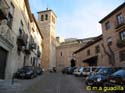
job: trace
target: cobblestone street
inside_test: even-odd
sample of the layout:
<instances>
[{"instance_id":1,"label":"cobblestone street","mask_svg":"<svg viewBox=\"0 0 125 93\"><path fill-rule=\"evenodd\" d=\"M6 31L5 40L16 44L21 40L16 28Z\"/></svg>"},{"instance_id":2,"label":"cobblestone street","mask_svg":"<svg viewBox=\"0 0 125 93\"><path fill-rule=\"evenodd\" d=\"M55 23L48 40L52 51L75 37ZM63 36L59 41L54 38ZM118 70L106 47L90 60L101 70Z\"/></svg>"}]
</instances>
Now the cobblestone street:
<instances>
[{"instance_id":1,"label":"cobblestone street","mask_svg":"<svg viewBox=\"0 0 125 93\"><path fill-rule=\"evenodd\" d=\"M17 86L17 88L12 89L0 90L0 93L89 93L89 92L85 90L85 87L83 78L79 78L71 75L64 75L60 73L44 73L43 75L38 77L38 78L32 80L28 80L27 81L25 80L21 82L24 82L20 84L23 84L19 86ZM17 84L18 85L19 85L19 83ZM12 86L11 88L13 88Z\"/></svg>"},{"instance_id":2,"label":"cobblestone street","mask_svg":"<svg viewBox=\"0 0 125 93\"><path fill-rule=\"evenodd\" d=\"M49 73L45 74L45 77L41 77L41 80L37 82L33 85L27 89L20 93L86 93L85 89L84 88L84 84L82 79L81 78L77 78L73 76L69 75L63 75L60 73Z\"/></svg>"}]
</instances>

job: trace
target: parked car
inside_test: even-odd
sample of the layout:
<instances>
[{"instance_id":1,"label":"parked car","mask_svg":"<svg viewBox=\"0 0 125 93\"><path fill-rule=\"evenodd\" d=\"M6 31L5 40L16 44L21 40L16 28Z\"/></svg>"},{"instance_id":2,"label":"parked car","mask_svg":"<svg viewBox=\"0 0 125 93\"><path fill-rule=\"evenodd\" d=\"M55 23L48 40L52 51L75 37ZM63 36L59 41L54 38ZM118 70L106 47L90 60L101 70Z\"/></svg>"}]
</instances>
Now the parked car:
<instances>
[{"instance_id":1,"label":"parked car","mask_svg":"<svg viewBox=\"0 0 125 93\"><path fill-rule=\"evenodd\" d=\"M78 68L76 67L70 67L67 72L67 74L73 74L74 70Z\"/></svg>"},{"instance_id":2,"label":"parked car","mask_svg":"<svg viewBox=\"0 0 125 93\"><path fill-rule=\"evenodd\" d=\"M107 80L105 83L106 86L121 86L125 87L125 69L121 69L119 70L111 75L110 77L109 75L109 79L108 77Z\"/></svg>"},{"instance_id":3,"label":"parked car","mask_svg":"<svg viewBox=\"0 0 125 93\"><path fill-rule=\"evenodd\" d=\"M75 69L73 73L75 76L83 76L82 71L83 73L84 67L80 67L80 68Z\"/></svg>"},{"instance_id":4,"label":"parked car","mask_svg":"<svg viewBox=\"0 0 125 93\"><path fill-rule=\"evenodd\" d=\"M36 70L35 72L34 67L30 66L24 66L24 67L18 70L15 74L15 78L22 79L30 79L36 77L37 75Z\"/></svg>"},{"instance_id":5,"label":"parked car","mask_svg":"<svg viewBox=\"0 0 125 93\"><path fill-rule=\"evenodd\" d=\"M81 68L76 68L73 73L75 75L76 72L79 72L77 71Z\"/></svg>"},{"instance_id":6,"label":"parked car","mask_svg":"<svg viewBox=\"0 0 125 93\"><path fill-rule=\"evenodd\" d=\"M42 68L38 67L35 67L34 69L37 74L37 75L41 75L43 72Z\"/></svg>"},{"instance_id":7,"label":"parked car","mask_svg":"<svg viewBox=\"0 0 125 93\"><path fill-rule=\"evenodd\" d=\"M71 67L66 67L62 69L62 73L64 74L67 73L70 68Z\"/></svg>"},{"instance_id":8,"label":"parked car","mask_svg":"<svg viewBox=\"0 0 125 93\"><path fill-rule=\"evenodd\" d=\"M88 76L87 75L85 79L87 79L91 76L95 75L99 70L100 69L102 68L100 67L96 67Z\"/></svg>"},{"instance_id":9,"label":"parked car","mask_svg":"<svg viewBox=\"0 0 125 93\"><path fill-rule=\"evenodd\" d=\"M66 68L62 69L62 73L65 74L73 74L74 70L78 67L64 67Z\"/></svg>"},{"instance_id":10,"label":"parked car","mask_svg":"<svg viewBox=\"0 0 125 93\"><path fill-rule=\"evenodd\" d=\"M118 70L118 68L106 67L102 67L104 68L100 68L96 74L92 75L89 76L86 80L86 85L94 86L93 85L99 86L103 86L103 84L109 76L113 73Z\"/></svg>"},{"instance_id":11,"label":"parked car","mask_svg":"<svg viewBox=\"0 0 125 93\"><path fill-rule=\"evenodd\" d=\"M74 71L73 73L74 75L78 72L81 67L77 67Z\"/></svg>"},{"instance_id":12,"label":"parked car","mask_svg":"<svg viewBox=\"0 0 125 93\"><path fill-rule=\"evenodd\" d=\"M85 67L82 73L83 76L86 77L90 75L96 68L97 67Z\"/></svg>"}]
</instances>

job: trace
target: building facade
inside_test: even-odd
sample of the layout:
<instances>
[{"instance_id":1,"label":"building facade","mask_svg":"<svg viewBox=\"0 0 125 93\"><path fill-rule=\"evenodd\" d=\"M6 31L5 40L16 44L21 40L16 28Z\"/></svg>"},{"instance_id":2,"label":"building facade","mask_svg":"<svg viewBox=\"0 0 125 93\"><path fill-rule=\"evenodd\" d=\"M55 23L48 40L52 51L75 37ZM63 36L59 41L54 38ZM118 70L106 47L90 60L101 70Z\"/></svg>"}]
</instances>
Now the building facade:
<instances>
[{"instance_id":1,"label":"building facade","mask_svg":"<svg viewBox=\"0 0 125 93\"><path fill-rule=\"evenodd\" d=\"M60 46L61 43L64 42L64 38L60 37L56 37L56 47Z\"/></svg>"},{"instance_id":2,"label":"building facade","mask_svg":"<svg viewBox=\"0 0 125 93\"><path fill-rule=\"evenodd\" d=\"M76 63L76 66L78 66L78 62L75 57L74 58L73 52L84 46L87 42L92 41L93 41L93 38L89 38L87 39L82 39L70 40L66 40L63 42L58 45L60 46L57 46L56 51L56 58L57 62L56 66L57 64L57 69L60 70L61 70L65 67L67 67L71 66L71 61L72 59L76 61L75 65Z\"/></svg>"},{"instance_id":3,"label":"building facade","mask_svg":"<svg viewBox=\"0 0 125 93\"><path fill-rule=\"evenodd\" d=\"M8 79L12 78L13 74L14 73L20 68L26 65L27 65L31 66L33 61L34 60L36 64L37 64L40 59L40 57L42 52L42 48L41 43L43 38L36 23L35 22L30 10L29 4L28 0L0 0L0 61L0 79ZM36 38L37 40L35 40L35 37L36 33L39 38ZM32 28L34 28L34 33L32 33ZM35 46L39 46L39 48L35 48ZM37 54L41 54L38 56L35 54ZM38 39L39 42L37 42ZM33 59L34 57L35 59ZM34 52L35 51L37 52Z\"/></svg>"},{"instance_id":4,"label":"building facade","mask_svg":"<svg viewBox=\"0 0 125 93\"><path fill-rule=\"evenodd\" d=\"M102 35L101 35L97 37L93 40L95 41L89 42L84 46L73 53L74 54L77 61L77 65L78 67L81 66L108 66L108 65L105 61L105 59L104 50L102 46L103 42L103 40Z\"/></svg>"},{"instance_id":5,"label":"building facade","mask_svg":"<svg viewBox=\"0 0 125 93\"><path fill-rule=\"evenodd\" d=\"M79 63L81 63L80 66L82 65L85 66L123 66L124 68L125 64L125 2L115 9L101 20L98 22L101 23L102 29L102 36L97 37L97 41L96 39L94 42L90 43L89 43L85 46L82 48L81 48L74 52L76 58ZM96 52L97 50L101 52L97 53ZM100 39L99 41L98 39L99 37Z\"/></svg>"},{"instance_id":6,"label":"building facade","mask_svg":"<svg viewBox=\"0 0 125 93\"><path fill-rule=\"evenodd\" d=\"M101 23L103 36L103 42L106 52L106 57L107 55L106 63L107 61L109 65L116 66L125 66L125 3L124 3L118 7L113 11L103 18L99 23Z\"/></svg>"},{"instance_id":7,"label":"building facade","mask_svg":"<svg viewBox=\"0 0 125 93\"><path fill-rule=\"evenodd\" d=\"M46 70L51 69L56 66L56 17L55 13L51 10L50 10L46 9L48 10L38 12L38 23L40 27L41 31L43 34L45 38L44 37L43 43L44 47L43 45L43 52L44 52L42 61L41 63L43 64L43 68Z\"/></svg>"}]
</instances>

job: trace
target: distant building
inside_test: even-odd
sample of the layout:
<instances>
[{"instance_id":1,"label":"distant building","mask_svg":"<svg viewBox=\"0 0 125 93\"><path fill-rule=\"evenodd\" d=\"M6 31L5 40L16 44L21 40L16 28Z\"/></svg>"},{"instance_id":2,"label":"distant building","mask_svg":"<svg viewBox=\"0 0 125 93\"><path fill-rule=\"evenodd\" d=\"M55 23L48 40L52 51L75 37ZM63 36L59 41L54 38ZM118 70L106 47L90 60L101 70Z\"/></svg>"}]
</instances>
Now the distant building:
<instances>
[{"instance_id":1,"label":"distant building","mask_svg":"<svg viewBox=\"0 0 125 93\"><path fill-rule=\"evenodd\" d=\"M41 58L43 58L41 63L43 64L43 68L46 70L51 69L56 66L56 16L54 12L52 11L54 10L50 10L46 9L48 10L38 12L38 23L40 27L41 31L43 34L45 38L44 37L43 44L43 50L44 54L42 55L43 57Z\"/></svg>"},{"instance_id":2,"label":"distant building","mask_svg":"<svg viewBox=\"0 0 125 93\"><path fill-rule=\"evenodd\" d=\"M69 39L71 40L67 39L65 40L67 41L60 43L60 46L57 46L56 51L56 58L57 62L56 66L57 64L57 69L60 70L65 67L70 66L71 66L71 61L72 59L76 60L76 64L77 66L78 62L74 57L73 52L77 50L85 45L86 45L87 42L93 41L93 38L89 38L85 39Z\"/></svg>"},{"instance_id":3,"label":"distant building","mask_svg":"<svg viewBox=\"0 0 125 93\"><path fill-rule=\"evenodd\" d=\"M105 58L104 55L102 44L103 43L103 39L102 35L99 36L93 39L93 41L89 42L81 48L73 52L73 56L74 54L77 61L77 66L104 66L105 65L106 66L107 65L104 58Z\"/></svg>"}]
</instances>

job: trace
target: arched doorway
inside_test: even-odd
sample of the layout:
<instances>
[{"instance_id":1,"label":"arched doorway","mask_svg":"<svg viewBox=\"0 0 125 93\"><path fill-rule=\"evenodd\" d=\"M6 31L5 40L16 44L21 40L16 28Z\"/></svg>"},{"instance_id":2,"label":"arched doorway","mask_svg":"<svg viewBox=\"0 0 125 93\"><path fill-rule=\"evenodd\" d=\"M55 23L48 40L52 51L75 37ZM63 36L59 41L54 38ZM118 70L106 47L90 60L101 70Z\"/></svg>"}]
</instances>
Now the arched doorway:
<instances>
[{"instance_id":1,"label":"arched doorway","mask_svg":"<svg viewBox=\"0 0 125 93\"><path fill-rule=\"evenodd\" d=\"M71 61L71 65L69 66L74 67L76 66L76 60L72 59L71 59L70 63Z\"/></svg>"}]
</instances>

